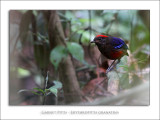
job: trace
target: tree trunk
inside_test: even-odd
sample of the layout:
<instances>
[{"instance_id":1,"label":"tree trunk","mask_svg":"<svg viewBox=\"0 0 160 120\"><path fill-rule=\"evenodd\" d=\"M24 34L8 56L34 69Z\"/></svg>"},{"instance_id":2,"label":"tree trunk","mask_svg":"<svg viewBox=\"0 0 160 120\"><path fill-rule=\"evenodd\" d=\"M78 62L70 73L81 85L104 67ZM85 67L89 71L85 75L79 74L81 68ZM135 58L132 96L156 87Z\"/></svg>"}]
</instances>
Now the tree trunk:
<instances>
[{"instance_id":1,"label":"tree trunk","mask_svg":"<svg viewBox=\"0 0 160 120\"><path fill-rule=\"evenodd\" d=\"M80 86L79 88L79 83L78 83L74 67L72 63L71 58L69 55L68 57L59 64L58 73L59 71L59 78L63 85L63 88L65 100L66 103L80 102L82 100ZM52 49L58 45L62 45L65 46L66 44L64 35L62 27L59 16L57 15L56 11L50 11L49 23L48 26L49 24L48 30L49 28L49 37L50 45L51 49Z\"/></svg>"},{"instance_id":2,"label":"tree trunk","mask_svg":"<svg viewBox=\"0 0 160 120\"><path fill-rule=\"evenodd\" d=\"M150 31L150 11L148 10L139 10L138 13L146 26L147 26Z\"/></svg>"}]
</instances>

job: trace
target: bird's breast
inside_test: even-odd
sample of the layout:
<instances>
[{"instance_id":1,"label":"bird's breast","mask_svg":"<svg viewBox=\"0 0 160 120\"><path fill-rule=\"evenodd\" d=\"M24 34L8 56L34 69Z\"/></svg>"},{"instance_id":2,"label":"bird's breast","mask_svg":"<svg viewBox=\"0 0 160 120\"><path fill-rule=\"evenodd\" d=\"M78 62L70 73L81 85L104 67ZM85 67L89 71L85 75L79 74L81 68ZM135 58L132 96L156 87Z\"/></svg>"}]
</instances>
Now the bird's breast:
<instances>
[{"instance_id":1,"label":"bird's breast","mask_svg":"<svg viewBox=\"0 0 160 120\"><path fill-rule=\"evenodd\" d=\"M113 60L118 59L119 59L123 56L125 55L125 51L122 49L118 49L118 50L114 48L112 47L114 46L108 45L104 45L106 46L102 45L100 46L99 44L98 47L100 51L103 55L109 59Z\"/></svg>"},{"instance_id":2,"label":"bird's breast","mask_svg":"<svg viewBox=\"0 0 160 120\"><path fill-rule=\"evenodd\" d=\"M121 50L117 51L111 51L110 54L110 59L117 59L121 58L124 54L125 53Z\"/></svg>"}]
</instances>

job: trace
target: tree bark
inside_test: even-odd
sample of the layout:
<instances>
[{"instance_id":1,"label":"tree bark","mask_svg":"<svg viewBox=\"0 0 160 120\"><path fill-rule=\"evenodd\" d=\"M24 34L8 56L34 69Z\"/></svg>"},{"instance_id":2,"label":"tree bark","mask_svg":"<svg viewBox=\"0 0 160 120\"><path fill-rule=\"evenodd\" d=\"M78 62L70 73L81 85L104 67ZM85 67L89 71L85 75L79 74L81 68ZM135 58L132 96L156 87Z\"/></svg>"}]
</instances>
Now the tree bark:
<instances>
[{"instance_id":1,"label":"tree bark","mask_svg":"<svg viewBox=\"0 0 160 120\"><path fill-rule=\"evenodd\" d=\"M59 78L63 85L63 88L65 100L66 103L80 102L82 100L80 86L79 88L79 83L78 83L74 67L72 63L71 58L69 55L68 57L59 64L58 70L59 74ZM66 44L66 43L62 26L60 20L59 16L57 15L56 11L50 11L49 24L48 23L49 37L50 45L51 49L52 49L58 45L62 45L65 46Z\"/></svg>"},{"instance_id":2,"label":"tree bark","mask_svg":"<svg viewBox=\"0 0 160 120\"><path fill-rule=\"evenodd\" d=\"M147 27L150 31L150 11L148 10L139 10L138 13L146 26L147 26Z\"/></svg>"}]
</instances>

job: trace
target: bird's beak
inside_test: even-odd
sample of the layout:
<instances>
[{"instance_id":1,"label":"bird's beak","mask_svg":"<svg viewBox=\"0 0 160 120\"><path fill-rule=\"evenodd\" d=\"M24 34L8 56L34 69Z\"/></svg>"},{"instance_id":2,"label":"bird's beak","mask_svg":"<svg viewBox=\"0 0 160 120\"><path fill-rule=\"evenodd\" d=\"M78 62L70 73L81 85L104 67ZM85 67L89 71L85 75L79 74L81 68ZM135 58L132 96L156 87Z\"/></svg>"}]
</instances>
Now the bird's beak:
<instances>
[{"instance_id":1,"label":"bird's beak","mask_svg":"<svg viewBox=\"0 0 160 120\"><path fill-rule=\"evenodd\" d=\"M91 41L90 43L95 43L95 41Z\"/></svg>"}]
</instances>

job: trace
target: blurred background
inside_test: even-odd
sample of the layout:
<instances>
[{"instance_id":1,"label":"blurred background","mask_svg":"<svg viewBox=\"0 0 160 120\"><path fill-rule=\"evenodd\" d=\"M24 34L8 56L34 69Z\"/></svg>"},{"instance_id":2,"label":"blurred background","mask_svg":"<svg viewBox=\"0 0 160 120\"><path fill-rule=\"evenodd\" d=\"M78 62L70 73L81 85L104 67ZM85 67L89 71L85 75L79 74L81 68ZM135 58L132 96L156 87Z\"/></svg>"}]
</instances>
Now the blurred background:
<instances>
[{"instance_id":1,"label":"blurred background","mask_svg":"<svg viewBox=\"0 0 160 120\"><path fill-rule=\"evenodd\" d=\"M9 70L9 105L66 105L68 104L81 105L149 105L149 84L150 62L150 11L146 10L56 10L9 10L9 55L10 59L9 63L10 65ZM89 42L93 40L95 36L100 34L109 35L123 39L129 48L128 52L130 56L124 56L119 64L111 71L107 75L105 74L106 70L112 61L105 58L101 55L98 49L95 45Z\"/></svg>"}]
</instances>

